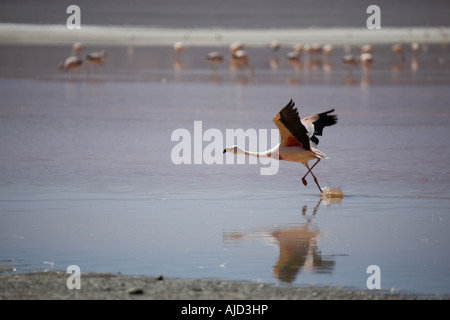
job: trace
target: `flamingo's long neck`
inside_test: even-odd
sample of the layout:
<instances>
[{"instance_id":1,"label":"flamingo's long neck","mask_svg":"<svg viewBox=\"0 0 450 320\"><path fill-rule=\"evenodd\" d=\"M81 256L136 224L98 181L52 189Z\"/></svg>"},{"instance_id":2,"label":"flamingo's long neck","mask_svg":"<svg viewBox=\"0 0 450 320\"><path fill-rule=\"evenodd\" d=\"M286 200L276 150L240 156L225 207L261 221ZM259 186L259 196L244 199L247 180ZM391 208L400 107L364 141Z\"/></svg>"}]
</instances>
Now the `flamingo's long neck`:
<instances>
[{"instance_id":1,"label":"flamingo's long neck","mask_svg":"<svg viewBox=\"0 0 450 320\"><path fill-rule=\"evenodd\" d=\"M256 157L258 158L260 157L262 153L258 152L253 152L245 150L237 146L235 154L240 154L248 156Z\"/></svg>"},{"instance_id":2,"label":"flamingo's long neck","mask_svg":"<svg viewBox=\"0 0 450 320\"><path fill-rule=\"evenodd\" d=\"M245 150L239 147L236 148L236 150L235 154L240 154L253 157L260 158L273 158L275 153L278 146L274 148L263 152L254 152Z\"/></svg>"}]
</instances>

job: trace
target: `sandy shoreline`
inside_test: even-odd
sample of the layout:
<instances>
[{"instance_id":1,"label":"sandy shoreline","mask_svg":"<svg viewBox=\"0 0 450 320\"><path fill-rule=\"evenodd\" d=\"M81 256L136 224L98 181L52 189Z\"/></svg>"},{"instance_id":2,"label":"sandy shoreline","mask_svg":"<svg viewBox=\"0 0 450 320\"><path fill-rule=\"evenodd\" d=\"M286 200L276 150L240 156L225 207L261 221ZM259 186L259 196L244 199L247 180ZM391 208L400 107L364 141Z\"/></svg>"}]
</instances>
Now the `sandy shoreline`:
<instances>
[{"instance_id":1,"label":"sandy shoreline","mask_svg":"<svg viewBox=\"0 0 450 320\"><path fill-rule=\"evenodd\" d=\"M370 43L375 44L383 44L396 42L409 43L417 41L423 43L445 43L449 41L450 28L443 27L439 28L434 27L426 28L421 27L399 28L384 28L377 30L370 30L366 28L321 28L287 29L221 29L217 28L201 29L188 29L124 26L104 26L84 25L78 30L68 30L65 25L43 25L0 23L0 44L38 44L42 45L71 44L75 41L81 41L86 44L149 46L156 45L171 45L177 41L182 41L191 46L223 46L237 40L243 41L248 47L256 47L267 46L269 42L275 39L287 45L293 45L297 43L329 43L337 45Z\"/></svg>"},{"instance_id":2,"label":"sandy shoreline","mask_svg":"<svg viewBox=\"0 0 450 320\"><path fill-rule=\"evenodd\" d=\"M0 274L0 299L5 300L84 300L88 299L103 300L115 299L124 300L134 299L155 300L400 300L449 299L448 295L422 295L394 292L383 290L363 290L341 287L319 287L313 286L295 287L279 286L262 283L238 282L212 279L196 280L185 280L173 278L138 276L126 276L118 274L102 273L88 273L81 276L81 288L71 290L67 288L66 282L69 275L61 271L53 271L18 274Z\"/></svg>"}]
</instances>

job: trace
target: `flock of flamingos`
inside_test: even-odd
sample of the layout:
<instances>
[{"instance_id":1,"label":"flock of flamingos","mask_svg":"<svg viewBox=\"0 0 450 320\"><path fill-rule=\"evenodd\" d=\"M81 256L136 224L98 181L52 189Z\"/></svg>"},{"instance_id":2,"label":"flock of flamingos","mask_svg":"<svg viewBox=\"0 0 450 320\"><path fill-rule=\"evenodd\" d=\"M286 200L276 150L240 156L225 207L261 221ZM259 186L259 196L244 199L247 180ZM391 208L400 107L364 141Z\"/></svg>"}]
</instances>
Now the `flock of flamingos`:
<instances>
[{"instance_id":1,"label":"flock of flamingos","mask_svg":"<svg viewBox=\"0 0 450 320\"><path fill-rule=\"evenodd\" d=\"M307 55L312 58L320 57L325 67L329 63L328 60L334 49L333 45L329 44L322 45L316 44L307 45L295 44L285 57L286 61L293 65L293 69L301 69L301 63L302 55ZM247 69L252 73L255 71L250 62L249 56L245 49L244 43L237 41L230 44L228 48L229 51L228 60L230 68L236 70ZM360 64L365 69L370 68L374 60L373 49L372 45L367 44L361 46L359 55L345 54L342 58L342 63L351 70L351 68ZM59 69L63 71L69 71L73 72L81 68L84 64L84 59L80 57L83 47L82 42L75 42L72 47L72 54L65 61L60 63ZM95 68L104 64L106 60L106 50L88 53L85 57L86 62L93 65ZM212 67L215 70L217 66L225 61L227 57L218 51L213 51L205 54L205 59ZM183 42L175 42L173 45L174 69L181 63L180 58L181 53L186 47ZM402 62L405 58L405 50L403 45L399 44L394 44L391 48L392 53L398 57ZM273 52L277 51L283 46L279 41L275 40L266 45ZM410 44L413 60L420 49L420 45L416 42ZM271 68L277 68L271 62Z\"/></svg>"}]
</instances>

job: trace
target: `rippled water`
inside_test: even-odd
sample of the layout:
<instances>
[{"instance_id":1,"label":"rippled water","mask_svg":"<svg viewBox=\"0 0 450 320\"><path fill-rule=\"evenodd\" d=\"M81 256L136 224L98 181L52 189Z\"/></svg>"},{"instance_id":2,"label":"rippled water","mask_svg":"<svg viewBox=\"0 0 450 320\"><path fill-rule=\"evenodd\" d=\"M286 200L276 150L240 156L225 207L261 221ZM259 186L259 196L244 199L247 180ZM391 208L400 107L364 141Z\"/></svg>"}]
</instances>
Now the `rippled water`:
<instances>
[{"instance_id":1,"label":"rippled water","mask_svg":"<svg viewBox=\"0 0 450 320\"><path fill-rule=\"evenodd\" d=\"M448 51L434 44L419 56L418 67L412 70L410 57L402 64L389 55L388 46L377 48L380 56L369 73L356 68L351 73L340 64L340 52L332 57L333 67L328 70L312 67L295 71L283 59L278 69L270 69L270 55L261 48L250 48L255 67L254 78L245 71L232 73L224 64L215 72L201 59L210 48L196 48L185 52L182 66L173 70L171 48L137 48L131 53L125 48L109 48L107 65L92 74L58 74L57 60L65 55L67 48L49 47L2 47L0 86L0 263L3 269L15 268L17 273L51 268L62 270L73 264L79 265L82 272L92 271L171 276L186 278L217 278L301 285L314 283L366 288L367 266L378 265L381 271L381 287L423 293L450 293L450 253L448 249L450 225L450 179L448 138L450 134ZM301 164L281 162L277 175L260 175L260 164L175 165L170 157L176 142L171 140L172 131L179 128L188 129L194 139L194 121L202 121L203 132L208 129L276 129L271 119L291 98L296 101L301 117L334 108L339 118L337 125L325 129L318 148L330 156L313 169L322 186L340 187L345 195L342 199L321 199L311 178L306 188L300 181L306 170ZM36 66L30 56L40 57L42 63Z\"/></svg>"}]
</instances>

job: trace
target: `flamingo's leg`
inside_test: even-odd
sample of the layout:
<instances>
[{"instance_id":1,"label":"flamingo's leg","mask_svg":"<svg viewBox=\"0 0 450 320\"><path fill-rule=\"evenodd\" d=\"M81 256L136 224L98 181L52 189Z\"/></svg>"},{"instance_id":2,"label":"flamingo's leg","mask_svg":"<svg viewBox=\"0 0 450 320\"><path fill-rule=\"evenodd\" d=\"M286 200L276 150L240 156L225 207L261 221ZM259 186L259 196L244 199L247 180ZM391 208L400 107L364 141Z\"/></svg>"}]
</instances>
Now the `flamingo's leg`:
<instances>
[{"instance_id":1,"label":"flamingo's leg","mask_svg":"<svg viewBox=\"0 0 450 320\"><path fill-rule=\"evenodd\" d=\"M313 175L314 179L314 180L319 187L319 188L321 191L322 192L319 185L318 184L317 179L313 173L312 174L312 169L319 163L321 159L319 158L314 165L310 168L309 167L307 163L306 162L306 166L308 169L307 173L301 179L304 185L307 186L306 176L310 173Z\"/></svg>"}]
</instances>

